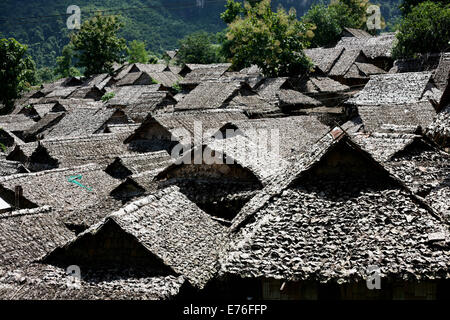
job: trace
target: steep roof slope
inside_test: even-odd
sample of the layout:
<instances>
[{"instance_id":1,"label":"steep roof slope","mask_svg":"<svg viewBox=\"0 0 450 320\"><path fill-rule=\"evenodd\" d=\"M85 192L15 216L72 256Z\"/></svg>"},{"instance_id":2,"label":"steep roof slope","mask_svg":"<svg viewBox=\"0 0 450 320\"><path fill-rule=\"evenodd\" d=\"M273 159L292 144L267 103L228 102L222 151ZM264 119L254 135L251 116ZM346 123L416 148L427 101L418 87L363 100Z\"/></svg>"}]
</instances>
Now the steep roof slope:
<instances>
[{"instance_id":1,"label":"steep roof slope","mask_svg":"<svg viewBox=\"0 0 450 320\"><path fill-rule=\"evenodd\" d=\"M431 72L412 72L410 73L391 74L377 75L373 75L364 88L354 97L347 101L348 104L363 105L396 104L413 103L427 99L426 95L433 87L430 81L432 76Z\"/></svg>"},{"instance_id":2,"label":"steep roof slope","mask_svg":"<svg viewBox=\"0 0 450 320\"><path fill-rule=\"evenodd\" d=\"M183 276L194 286L201 288L214 276L218 269L217 259L226 239L225 229L179 192L176 187L164 189L153 195L140 199L109 215L99 223L93 226L62 247L49 254L44 260L48 262L70 259L82 264L85 255L77 250L78 245L86 241L96 241L95 235L100 233L103 228L112 223L118 227L117 232L123 232L130 235L145 248L149 255L154 255L177 274Z\"/></svg>"}]
</instances>

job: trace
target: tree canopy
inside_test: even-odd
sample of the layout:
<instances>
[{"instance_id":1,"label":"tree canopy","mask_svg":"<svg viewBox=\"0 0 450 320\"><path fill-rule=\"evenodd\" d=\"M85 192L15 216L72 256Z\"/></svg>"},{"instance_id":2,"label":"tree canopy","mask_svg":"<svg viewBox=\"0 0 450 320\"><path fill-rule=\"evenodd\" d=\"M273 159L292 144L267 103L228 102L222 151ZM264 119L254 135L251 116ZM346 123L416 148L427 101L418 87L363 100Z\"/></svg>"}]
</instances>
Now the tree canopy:
<instances>
[{"instance_id":1,"label":"tree canopy","mask_svg":"<svg viewBox=\"0 0 450 320\"><path fill-rule=\"evenodd\" d=\"M227 38L225 45L228 49L231 55L231 61L235 69L240 69L254 64L260 67L265 75L272 76L292 75L309 71L312 65L309 59L304 55L303 51L309 44L309 40L313 35L310 25L297 21L295 9L288 12L281 8L276 12L272 11L270 0L263 0L253 5L247 2L244 6L245 10L245 16L237 16L234 21L230 23L228 27Z\"/></svg>"},{"instance_id":2,"label":"tree canopy","mask_svg":"<svg viewBox=\"0 0 450 320\"><path fill-rule=\"evenodd\" d=\"M411 12L413 8L414 7L421 3L426 2L431 0L401 0L403 1L402 2L400 6L399 6L402 13L405 16ZM449 0L432 0L431 1L432 2L444 4L448 4L449 2Z\"/></svg>"},{"instance_id":3,"label":"tree canopy","mask_svg":"<svg viewBox=\"0 0 450 320\"><path fill-rule=\"evenodd\" d=\"M321 3L313 5L301 19L304 23L310 23L314 25L314 37L311 41L311 46L314 47L333 45L340 39L343 29L347 27L366 30L374 34L376 31L367 30L367 10L371 4L368 0L336 0L327 5ZM381 30L387 25L381 16Z\"/></svg>"},{"instance_id":4,"label":"tree canopy","mask_svg":"<svg viewBox=\"0 0 450 320\"><path fill-rule=\"evenodd\" d=\"M127 49L128 58L128 62L131 63L149 63L150 61L150 56L146 49L146 45L143 41L133 40L129 45ZM151 62L156 63L153 58Z\"/></svg>"},{"instance_id":5,"label":"tree canopy","mask_svg":"<svg viewBox=\"0 0 450 320\"><path fill-rule=\"evenodd\" d=\"M342 32L342 26L340 22L341 21L337 11L336 12L335 7L330 7L323 4L318 4L312 6L302 18L303 23L304 22L313 24L315 27L313 31L315 36L311 40L311 47L317 47L331 45L338 41Z\"/></svg>"},{"instance_id":6,"label":"tree canopy","mask_svg":"<svg viewBox=\"0 0 450 320\"><path fill-rule=\"evenodd\" d=\"M0 101L6 106L1 111L1 113L7 113L13 108L15 99L19 97L24 90L29 88L36 83L35 70L35 64L34 62L27 52L27 46L21 44L13 38L8 39L0 39Z\"/></svg>"},{"instance_id":7,"label":"tree canopy","mask_svg":"<svg viewBox=\"0 0 450 320\"><path fill-rule=\"evenodd\" d=\"M125 39L118 37L118 33L123 25L118 16L108 16L96 15L95 17L84 22L79 31L71 35L71 43L75 52L75 56L78 61L77 66L84 68L86 76L103 73L111 73L113 70L113 62L122 63L125 59L126 48L126 43Z\"/></svg>"},{"instance_id":8,"label":"tree canopy","mask_svg":"<svg viewBox=\"0 0 450 320\"><path fill-rule=\"evenodd\" d=\"M450 35L450 4L445 5L428 1L420 4L412 8L411 12L404 17L400 24L399 31L397 35L397 42L393 49L393 56L396 58L414 57L416 54L420 54L432 52L439 52L443 51L449 47Z\"/></svg>"},{"instance_id":9,"label":"tree canopy","mask_svg":"<svg viewBox=\"0 0 450 320\"><path fill-rule=\"evenodd\" d=\"M57 67L55 69L55 74L59 77L61 77L80 76L81 74L79 70L73 66L73 54L74 56L73 46L70 44L64 47L62 51L62 56L58 57L56 60Z\"/></svg>"},{"instance_id":10,"label":"tree canopy","mask_svg":"<svg viewBox=\"0 0 450 320\"><path fill-rule=\"evenodd\" d=\"M179 49L177 55L177 60L179 64L191 63L206 64L212 63L221 62L221 58L218 53L218 49L216 47L213 42L214 36L206 32L197 32L187 36L179 41Z\"/></svg>"}]
</instances>

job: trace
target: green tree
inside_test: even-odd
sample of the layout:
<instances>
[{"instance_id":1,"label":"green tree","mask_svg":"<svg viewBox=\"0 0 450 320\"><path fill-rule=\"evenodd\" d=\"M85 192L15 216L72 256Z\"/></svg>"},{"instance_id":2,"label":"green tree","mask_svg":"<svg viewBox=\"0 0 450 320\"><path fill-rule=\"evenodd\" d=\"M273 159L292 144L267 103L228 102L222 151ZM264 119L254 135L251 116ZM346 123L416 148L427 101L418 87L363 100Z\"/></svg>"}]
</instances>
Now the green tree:
<instances>
[{"instance_id":1,"label":"green tree","mask_svg":"<svg viewBox=\"0 0 450 320\"><path fill-rule=\"evenodd\" d=\"M323 4L312 5L308 12L300 20L304 22L313 24L315 26L313 39L311 41L311 47L320 47L334 44L336 42L341 38L342 28L338 14L334 7L329 7Z\"/></svg>"},{"instance_id":2,"label":"green tree","mask_svg":"<svg viewBox=\"0 0 450 320\"><path fill-rule=\"evenodd\" d=\"M48 67L45 67L37 69L36 74L37 83L41 84L42 83L49 83L54 81L55 79L55 72L52 68Z\"/></svg>"},{"instance_id":3,"label":"green tree","mask_svg":"<svg viewBox=\"0 0 450 320\"><path fill-rule=\"evenodd\" d=\"M141 41L133 40L129 45L127 49L128 57L128 62L131 63L148 63L150 59L150 57L147 51L146 52L146 47L145 43Z\"/></svg>"},{"instance_id":4,"label":"green tree","mask_svg":"<svg viewBox=\"0 0 450 320\"><path fill-rule=\"evenodd\" d=\"M239 69L247 67L253 64L258 65L266 76L274 76L295 75L309 71L312 65L311 61L304 55L303 51L309 44L309 39L313 37L312 26L301 22L297 20L295 10L291 9L288 13L280 7L277 12L272 12L270 0L263 0L253 6L247 2L244 6L246 11L245 17L238 17L228 26L227 39L226 45L229 49L232 56L231 61L235 69Z\"/></svg>"},{"instance_id":5,"label":"green tree","mask_svg":"<svg viewBox=\"0 0 450 320\"><path fill-rule=\"evenodd\" d=\"M57 56L56 62L57 66L55 69L55 74L59 77L67 77L80 76L81 74L79 70L73 66L73 54L74 56L73 47L70 43L63 48L62 52L62 56L58 57Z\"/></svg>"},{"instance_id":6,"label":"green tree","mask_svg":"<svg viewBox=\"0 0 450 320\"><path fill-rule=\"evenodd\" d=\"M226 5L225 6L226 9L220 16L223 21L228 24L232 23L237 17L242 15L244 13L244 9L241 3L234 0L228 0Z\"/></svg>"},{"instance_id":7,"label":"green tree","mask_svg":"<svg viewBox=\"0 0 450 320\"><path fill-rule=\"evenodd\" d=\"M96 15L95 17L83 23L79 31L71 35L71 42L75 52L75 56L78 60L78 66L85 68L85 75L88 76L95 74L106 73L113 73L113 62L123 63L125 57L126 47L125 39L119 38L117 34L123 25L118 16L108 16Z\"/></svg>"},{"instance_id":8,"label":"green tree","mask_svg":"<svg viewBox=\"0 0 450 320\"><path fill-rule=\"evenodd\" d=\"M400 6L399 5L400 10L404 16L405 16L411 12L413 7L414 7L421 3L426 2L431 0L403 0ZM432 0L431 2L439 3L444 4L448 4L449 2L449 0Z\"/></svg>"},{"instance_id":9,"label":"green tree","mask_svg":"<svg viewBox=\"0 0 450 320\"><path fill-rule=\"evenodd\" d=\"M366 11L370 4L368 0L332 0L329 6L330 10L333 11L332 15L339 18L339 23L342 29L345 27L361 29L366 29L367 14Z\"/></svg>"},{"instance_id":10,"label":"green tree","mask_svg":"<svg viewBox=\"0 0 450 320\"><path fill-rule=\"evenodd\" d=\"M427 1L412 8L412 11L403 18L399 28L399 32L396 36L397 40L392 53L395 58L413 57L418 54L433 52L440 52L449 47L450 35L450 4L446 5Z\"/></svg>"},{"instance_id":11,"label":"green tree","mask_svg":"<svg viewBox=\"0 0 450 320\"><path fill-rule=\"evenodd\" d=\"M27 46L21 44L13 38L8 39L0 39L0 100L5 106L1 111L1 113L5 114L11 111L14 105L14 100L19 97L23 91L29 89L32 85L36 84L35 68L35 64L31 57L27 54Z\"/></svg>"},{"instance_id":12,"label":"green tree","mask_svg":"<svg viewBox=\"0 0 450 320\"><path fill-rule=\"evenodd\" d=\"M179 41L179 50L177 54L177 63L180 64L192 63L207 64L213 63L220 62L220 58L217 53L217 50L213 43L214 37L206 32L197 32L187 36Z\"/></svg>"}]
</instances>

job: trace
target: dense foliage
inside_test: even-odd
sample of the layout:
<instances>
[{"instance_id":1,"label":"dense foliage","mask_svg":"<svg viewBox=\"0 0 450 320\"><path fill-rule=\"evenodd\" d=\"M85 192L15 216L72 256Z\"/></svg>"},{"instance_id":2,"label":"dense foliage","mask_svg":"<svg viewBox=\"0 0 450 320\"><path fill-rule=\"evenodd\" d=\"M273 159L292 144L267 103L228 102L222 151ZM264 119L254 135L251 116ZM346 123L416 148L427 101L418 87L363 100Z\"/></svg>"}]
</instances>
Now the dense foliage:
<instances>
[{"instance_id":1,"label":"dense foliage","mask_svg":"<svg viewBox=\"0 0 450 320\"><path fill-rule=\"evenodd\" d=\"M9 39L0 39L0 102L6 106L1 111L1 113L7 113L12 109L14 100L25 90L30 87L36 82L35 71L35 64L27 52L27 46L21 44L13 38Z\"/></svg>"},{"instance_id":2,"label":"dense foliage","mask_svg":"<svg viewBox=\"0 0 450 320\"><path fill-rule=\"evenodd\" d=\"M302 17L302 21L313 24L314 26L314 36L311 42L311 47L319 47L323 46L332 45L340 39L340 35L342 31L341 20L337 12L334 7L330 7L323 4L318 4L312 6L308 12Z\"/></svg>"},{"instance_id":3,"label":"dense foliage","mask_svg":"<svg viewBox=\"0 0 450 320\"><path fill-rule=\"evenodd\" d=\"M426 1L412 8L411 12L405 16L400 25L399 32L397 35L397 42L393 50L393 54L395 58L412 57L420 53L438 52L443 51L449 48L450 34L450 4L443 4Z\"/></svg>"},{"instance_id":4,"label":"dense foliage","mask_svg":"<svg viewBox=\"0 0 450 320\"><path fill-rule=\"evenodd\" d=\"M157 63L158 59L154 56L152 55L150 56L146 49L146 45L143 41L133 40L133 41L129 43L127 50L128 57L127 59L129 63L153 63L153 64Z\"/></svg>"},{"instance_id":5,"label":"dense foliage","mask_svg":"<svg viewBox=\"0 0 450 320\"><path fill-rule=\"evenodd\" d=\"M79 70L75 67L74 66L73 60L74 58L73 45L69 44L64 47L62 52L62 56L58 57L56 60L57 67L55 68L55 72L54 72L57 77L61 77L80 76L81 74Z\"/></svg>"},{"instance_id":6,"label":"dense foliage","mask_svg":"<svg viewBox=\"0 0 450 320\"><path fill-rule=\"evenodd\" d=\"M313 36L310 26L299 21L296 16L295 9L288 12L281 8L275 12L271 10L270 0L263 0L253 6L246 2L244 17L238 16L229 26L227 34L227 39L229 48L232 55L231 60L235 69L240 69L254 64L260 67L265 75L270 76L279 76L297 74L307 71L312 67L311 63L302 52L309 44L308 40Z\"/></svg>"},{"instance_id":7,"label":"dense foliage","mask_svg":"<svg viewBox=\"0 0 450 320\"><path fill-rule=\"evenodd\" d=\"M400 9L403 15L407 15L408 14L412 11L413 7L417 6L419 4L430 0L402 0L402 2L400 6ZM449 2L449 0L434 0L430 1L433 2L443 4L448 4Z\"/></svg>"},{"instance_id":8,"label":"dense foliage","mask_svg":"<svg viewBox=\"0 0 450 320\"><path fill-rule=\"evenodd\" d=\"M222 59L217 48L215 44L215 39L214 35L209 34L206 32L198 32L187 36L179 42L179 50L177 56L177 62L181 65L185 63L193 63L206 64L213 63L222 62Z\"/></svg>"},{"instance_id":9,"label":"dense foliage","mask_svg":"<svg viewBox=\"0 0 450 320\"><path fill-rule=\"evenodd\" d=\"M88 76L95 74L108 73L113 73L113 66L114 62L123 63L125 59L125 53L127 48L125 39L118 37L118 32L124 25L117 16L106 16L98 15L93 18L84 22L81 26L80 30L71 35L71 44L75 52L75 56L78 61L76 65L85 69L85 75Z\"/></svg>"},{"instance_id":10,"label":"dense foliage","mask_svg":"<svg viewBox=\"0 0 450 320\"><path fill-rule=\"evenodd\" d=\"M29 46L29 51L39 68L46 66L55 67L57 57L62 55L62 50L69 41L68 35L69 31L66 26L66 8L73 4L80 6L82 22L95 15L94 10L113 10L107 14L119 14L123 16L124 27L120 31L119 35L129 42L133 40L144 41L147 45L146 49L160 55L165 50L171 50L177 48L179 40L192 33L201 30L215 33L224 29L226 25L220 18L220 13L224 11L224 6L226 2L206 1L204 7L198 6L196 0L94 0L77 0L76 2L69 0L50 1L46 0L1 0L0 5L0 38L7 38L12 37ZM300 1L284 0L272 0L272 8L276 9L280 3L287 9L294 7L299 18L318 0L304 0ZM372 0L371 3L380 4L383 16L390 26L398 13L397 7L401 0ZM114 10L119 8L137 8L143 9Z\"/></svg>"}]
</instances>

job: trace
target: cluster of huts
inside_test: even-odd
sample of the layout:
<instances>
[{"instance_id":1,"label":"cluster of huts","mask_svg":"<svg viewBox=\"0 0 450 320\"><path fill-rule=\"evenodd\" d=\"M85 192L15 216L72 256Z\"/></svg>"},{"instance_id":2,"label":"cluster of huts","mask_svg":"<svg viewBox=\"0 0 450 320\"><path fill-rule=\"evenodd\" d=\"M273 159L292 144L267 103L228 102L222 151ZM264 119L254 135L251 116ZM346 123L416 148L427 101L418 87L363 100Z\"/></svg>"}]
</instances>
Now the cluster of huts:
<instances>
[{"instance_id":1,"label":"cluster of huts","mask_svg":"<svg viewBox=\"0 0 450 320\"><path fill-rule=\"evenodd\" d=\"M291 299L448 299L450 271L450 115L450 53L436 53L414 59L393 61L390 53L395 37L388 33L373 37L363 31L348 29L335 47L310 49L304 51L316 67L308 76L266 78L256 66L232 72L230 64L195 65L137 64L118 66L113 75L101 74L88 79L68 78L46 85L16 101L14 112L0 117L2 151L0 159L0 298L5 299L169 299L196 298ZM256 130L278 130L277 152L247 154L258 146L252 134ZM200 141L180 139L179 130L195 134L195 122L201 122L203 132L223 133L232 128L235 134ZM209 152L226 161L219 163L177 161L192 156L196 150ZM367 285L370 265L378 267L382 288L370 290ZM79 266L82 276L67 275L68 266ZM184 152L172 152L182 143Z\"/></svg>"}]
</instances>

